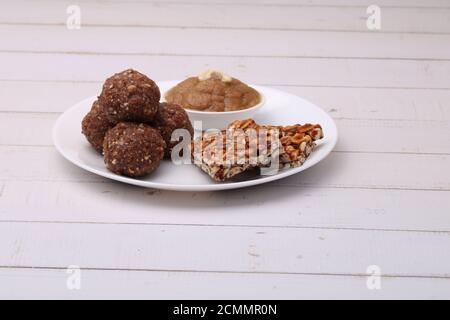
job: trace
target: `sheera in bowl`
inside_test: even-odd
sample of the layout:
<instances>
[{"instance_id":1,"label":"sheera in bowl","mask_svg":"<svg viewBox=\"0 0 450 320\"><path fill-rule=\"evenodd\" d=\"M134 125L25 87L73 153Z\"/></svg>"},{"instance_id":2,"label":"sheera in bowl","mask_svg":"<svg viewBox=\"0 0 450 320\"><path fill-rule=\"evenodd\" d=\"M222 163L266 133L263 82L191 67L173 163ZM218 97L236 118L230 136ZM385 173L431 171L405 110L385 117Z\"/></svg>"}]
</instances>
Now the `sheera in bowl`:
<instances>
[{"instance_id":1,"label":"sheera in bowl","mask_svg":"<svg viewBox=\"0 0 450 320\"><path fill-rule=\"evenodd\" d=\"M225 128L227 124L233 121L252 117L264 103L264 98L262 94L239 80L228 76L219 71L209 70L196 77L191 77L181 82L166 92L163 99L168 102L180 105L186 110L192 122L202 121L202 129L209 129L214 128L221 129Z\"/></svg>"}]
</instances>

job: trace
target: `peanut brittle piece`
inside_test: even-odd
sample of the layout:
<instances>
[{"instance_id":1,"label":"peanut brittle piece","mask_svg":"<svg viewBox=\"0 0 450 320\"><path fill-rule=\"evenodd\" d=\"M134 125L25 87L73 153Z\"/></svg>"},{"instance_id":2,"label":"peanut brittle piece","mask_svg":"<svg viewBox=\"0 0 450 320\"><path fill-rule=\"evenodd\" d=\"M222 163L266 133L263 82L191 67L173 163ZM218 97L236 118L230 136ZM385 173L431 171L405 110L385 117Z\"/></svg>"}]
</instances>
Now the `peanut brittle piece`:
<instances>
[{"instance_id":1,"label":"peanut brittle piece","mask_svg":"<svg viewBox=\"0 0 450 320\"><path fill-rule=\"evenodd\" d=\"M274 129L278 129L281 146L280 150L279 159L281 168L296 167L301 166L314 149L315 145L315 141L323 138L323 130L319 124L308 124L302 125L298 124L287 126L264 126L258 125L253 119L248 119L246 120L239 120L232 123L226 128L231 129L250 129L248 128L257 129L266 128L267 130Z\"/></svg>"},{"instance_id":2,"label":"peanut brittle piece","mask_svg":"<svg viewBox=\"0 0 450 320\"><path fill-rule=\"evenodd\" d=\"M201 138L193 141L191 146L192 150L192 157L194 164L198 166L212 178L217 181L223 181L231 178L242 172L255 168L269 165L272 153L276 152L276 143L271 142L274 140L278 143L278 137L275 139L271 137L270 133L257 129L252 131L248 130L229 129L225 130L212 132L203 132ZM263 144L258 142L264 141Z\"/></svg>"},{"instance_id":3,"label":"peanut brittle piece","mask_svg":"<svg viewBox=\"0 0 450 320\"><path fill-rule=\"evenodd\" d=\"M323 131L320 125L316 124L307 124L303 125L295 124L297 125L285 126L280 129L280 141L282 145L282 151L280 154L280 167L287 168L301 166L306 160L316 146L315 141L323 138Z\"/></svg>"},{"instance_id":4,"label":"peanut brittle piece","mask_svg":"<svg viewBox=\"0 0 450 320\"><path fill-rule=\"evenodd\" d=\"M276 169L288 167L294 167L302 165L314 148L314 141L323 138L323 132L320 126L311 124L286 126L265 126L257 124L253 119L232 122L225 131L203 132L200 138L192 141L192 157L194 164L198 166L212 178L217 181L223 181L253 168L264 168L277 165Z\"/></svg>"}]
</instances>

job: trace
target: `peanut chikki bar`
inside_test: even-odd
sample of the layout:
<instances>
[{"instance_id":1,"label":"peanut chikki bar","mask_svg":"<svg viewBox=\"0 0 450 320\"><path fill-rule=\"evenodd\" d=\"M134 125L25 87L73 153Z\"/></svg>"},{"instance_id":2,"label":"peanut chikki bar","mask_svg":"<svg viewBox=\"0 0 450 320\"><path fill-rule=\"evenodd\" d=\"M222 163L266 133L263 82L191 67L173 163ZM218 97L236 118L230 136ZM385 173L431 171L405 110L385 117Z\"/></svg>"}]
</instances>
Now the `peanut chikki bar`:
<instances>
[{"instance_id":1,"label":"peanut chikki bar","mask_svg":"<svg viewBox=\"0 0 450 320\"><path fill-rule=\"evenodd\" d=\"M193 141L192 146L192 157L196 165L217 181L223 181L229 179L238 174L253 168L265 168L275 164L273 158L278 162L278 168L296 167L301 166L312 151L315 145L314 141L323 138L323 132L321 126L312 124L285 126L265 126L257 124L253 119L232 122L226 130L211 132L203 132L200 138Z\"/></svg>"}]
</instances>

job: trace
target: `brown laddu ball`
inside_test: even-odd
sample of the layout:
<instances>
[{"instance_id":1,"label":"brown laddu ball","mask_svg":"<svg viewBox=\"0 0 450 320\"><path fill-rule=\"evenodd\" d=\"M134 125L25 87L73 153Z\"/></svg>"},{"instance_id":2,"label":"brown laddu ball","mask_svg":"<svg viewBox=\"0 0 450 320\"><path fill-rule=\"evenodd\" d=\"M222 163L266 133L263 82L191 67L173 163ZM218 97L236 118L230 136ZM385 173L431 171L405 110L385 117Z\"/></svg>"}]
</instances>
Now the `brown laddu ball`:
<instances>
[{"instance_id":1,"label":"brown laddu ball","mask_svg":"<svg viewBox=\"0 0 450 320\"><path fill-rule=\"evenodd\" d=\"M160 103L158 111L153 122L153 126L159 131L167 146L165 154L166 157L170 157L172 149L179 141L171 141L171 137L174 130L179 129L186 129L190 134L192 139L194 132L192 124L185 110L180 106L176 104L166 103Z\"/></svg>"},{"instance_id":2,"label":"brown laddu ball","mask_svg":"<svg viewBox=\"0 0 450 320\"><path fill-rule=\"evenodd\" d=\"M100 96L98 97L99 101L105 109L106 114L110 122L115 123L127 121L150 123L153 119L157 111L160 98L160 91L156 83L145 75L132 69L129 69L116 74L107 79L104 84Z\"/></svg>"},{"instance_id":3,"label":"brown laddu ball","mask_svg":"<svg viewBox=\"0 0 450 320\"><path fill-rule=\"evenodd\" d=\"M83 119L82 122L82 132L85 136L88 141L98 152L102 153L103 149L103 144L104 138L106 133L112 126L106 115L102 106L95 100L90 111Z\"/></svg>"},{"instance_id":4,"label":"brown laddu ball","mask_svg":"<svg viewBox=\"0 0 450 320\"><path fill-rule=\"evenodd\" d=\"M165 143L158 131L148 125L140 123L121 122L107 132L104 141L103 149L104 155L104 162L109 170L117 174L132 177L141 177L151 173L159 166L164 155Z\"/></svg>"}]
</instances>

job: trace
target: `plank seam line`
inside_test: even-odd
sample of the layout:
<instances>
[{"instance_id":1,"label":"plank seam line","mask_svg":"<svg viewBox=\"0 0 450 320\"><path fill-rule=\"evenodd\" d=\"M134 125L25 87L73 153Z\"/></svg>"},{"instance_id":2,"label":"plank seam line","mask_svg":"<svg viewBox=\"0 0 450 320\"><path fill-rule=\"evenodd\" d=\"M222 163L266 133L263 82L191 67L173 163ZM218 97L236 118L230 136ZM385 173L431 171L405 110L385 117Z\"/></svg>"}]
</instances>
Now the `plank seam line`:
<instances>
[{"instance_id":1,"label":"plank seam line","mask_svg":"<svg viewBox=\"0 0 450 320\"><path fill-rule=\"evenodd\" d=\"M271 275L285 275L326 276L349 277L359 277L366 278L370 275L362 273L326 273L304 272L294 272L272 271L235 271L213 270L200 270L178 269L136 268L119 268L97 267L84 267L80 266L80 270L93 271L114 271L143 272L166 272L189 273L203 273L226 274L248 274ZM450 276L446 275L417 275L413 274L409 275L395 274L383 274L381 278L404 278L427 279L433 279L450 280ZM15 269L38 270L67 270L67 266L24 266L4 265L0 265L0 269Z\"/></svg>"},{"instance_id":2,"label":"plank seam line","mask_svg":"<svg viewBox=\"0 0 450 320\"><path fill-rule=\"evenodd\" d=\"M367 151L337 150L333 150L332 153L353 154L381 154L404 155L410 155L439 156L450 156L450 152L415 152L393 151ZM52 148L55 146L51 144L8 144L0 143L0 147L11 147L15 148L15 147L38 148Z\"/></svg>"},{"instance_id":3,"label":"plank seam line","mask_svg":"<svg viewBox=\"0 0 450 320\"><path fill-rule=\"evenodd\" d=\"M416 58L394 57L386 57L342 56L323 56L301 55L237 55L229 54L231 55L213 54L188 54L166 53L134 52L116 52L72 51L38 50L0 50L0 53L15 54L39 54L44 55L48 54L67 55L77 55L100 56L138 56L161 57L202 57L225 58L247 58L270 59L278 58L287 59L307 59L330 60L370 60L393 61L422 61L439 62L443 61L446 62L450 61L450 58Z\"/></svg>"},{"instance_id":4,"label":"plank seam line","mask_svg":"<svg viewBox=\"0 0 450 320\"><path fill-rule=\"evenodd\" d=\"M379 31L381 30L373 31L358 30L340 29L319 29L297 28L275 27L271 28L263 27L246 27L216 26L180 26L162 25L128 24L119 25L107 24L83 23L83 27L98 27L121 28L145 28L176 29L213 30L238 30L261 31L293 31L316 32L338 32L343 33L382 34L397 34L402 35L406 34L429 35L450 35L450 32L412 31ZM31 22L12 22L0 21L0 25L15 26L66 26L66 23L58 22L51 23Z\"/></svg>"},{"instance_id":5,"label":"plank seam line","mask_svg":"<svg viewBox=\"0 0 450 320\"><path fill-rule=\"evenodd\" d=\"M180 5L193 6L200 6L204 5L217 6L226 6L231 5L235 6L266 7L272 8L273 7L285 7L292 8L290 7L307 8L323 8L346 9L366 9L368 6L358 5L343 5L321 4L310 4L306 3L302 4L288 3L276 3L266 2L260 3L256 2L252 3L238 2L203 2L175 1L171 2L157 1L139 1L133 0L131 1L106 1L110 4L140 4L157 5L176 6ZM448 6L426 6L392 5L388 5L379 6L383 8L398 9L422 9L433 10L450 9ZM81 4L86 1L81 0Z\"/></svg>"},{"instance_id":6,"label":"plank seam line","mask_svg":"<svg viewBox=\"0 0 450 320\"><path fill-rule=\"evenodd\" d=\"M288 84L266 83L255 83L255 85L267 86L278 87L293 87L316 88L328 88L365 89L378 89L401 90L441 90L445 91L450 90L450 87L396 87L374 86L361 86L339 85L319 85L297 84ZM79 80L57 79L50 80L46 79L38 79L40 80L32 79L13 79L1 78L0 82L17 82L40 83L61 83L80 84L84 84L88 83L93 84L102 84L104 81L90 80ZM165 81L160 79L156 81Z\"/></svg>"},{"instance_id":7,"label":"plank seam line","mask_svg":"<svg viewBox=\"0 0 450 320\"><path fill-rule=\"evenodd\" d=\"M277 87L275 86L286 87L294 87L317 88L332 88L365 89L378 89L401 90L443 90L445 91L450 90L450 87L406 87L398 86L394 87L380 86L364 86L342 85L319 85L297 84L280 84L260 83L256 83L256 85L267 86L272 86Z\"/></svg>"},{"instance_id":8,"label":"plank seam line","mask_svg":"<svg viewBox=\"0 0 450 320\"><path fill-rule=\"evenodd\" d=\"M331 153L350 154L369 154L367 155L376 154L383 154L402 155L437 156L450 156L450 153L446 152L415 152L393 151L371 151L337 150L332 150ZM52 144L8 144L0 143L0 148L5 148L9 147L14 148L52 148L55 146Z\"/></svg>"},{"instance_id":9,"label":"plank seam line","mask_svg":"<svg viewBox=\"0 0 450 320\"><path fill-rule=\"evenodd\" d=\"M412 122L433 123L431 124L438 123L445 124L450 123L450 119L448 120L442 120L442 118L436 119L415 119L393 118L372 118L342 117L344 116L334 117L332 116L333 119L337 121L353 121L386 122ZM62 115L65 111L46 111L24 110L20 110L6 109L4 110L0 110L0 115L4 114L5 115L31 115L29 116L36 115L56 115L54 116ZM333 113L335 110L329 111L322 109L328 113Z\"/></svg>"},{"instance_id":10,"label":"plank seam line","mask_svg":"<svg viewBox=\"0 0 450 320\"><path fill-rule=\"evenodd\" d=\"M300 189L306 188L321 189L339 189L362 190L379 190L402 191L412 191L435 192L449 192L450 188L414 188L403 186L396 187L388 186L361 186L329 185L318 185L306 184L308 183L302 185L298 184L293 184L277 183L273 182L270 184L265 184L265 186L259 186L262 187L269 187L267 186L276 187L282 187ZM61 179L57 180L45 179L37 178L39 179L22 179L17 177L9 178L4 178L0 177L0 182L23 182L27 183L30 182L53 183L73 183L100 184L115 183L108 179L104 178L104 180L80 180ZM129 187L136 187L138 186L126 185ZM196 193L201 191L193 191L190 193ZM86 176L89 177L89 173L86 172ZM163 191L170 192L170 190L161 190ZM102 179L99 176L98 179Z\"/></svg>"},{"instance_id":11,"label":"plank seam line","mask_svg":"<svg viewBox=\"0 0 450 320\"><path fill-rule=\"evenodd\" d=\"M332 152L336 153L353 154L390 154L397 155L395 154L408 155L424 155L429 156L427 155L434 156L449 156L450 154L450 153L446 152L416 152L396 151L363 151L343 150L333 150Z\"/></svg>"},{"instance_id":12,"label":"plank seam line","mask_svg":"<svg viewBox=\"0 0 450 320\"><path fill-rule=\"evenodd\" d=\"M6 223L29 224L27 223L40 224L72 224L110 225L141 226L167 226L171 227L175 226L192 227L235 228L269 229L300 229L323 230L348 231L364 231L387 232L429 233L446 234L450 235L450 230L431 230L409 229L396 229L374 228L341 227L329 227L307 226L260 225L247 225L243 224L241 225L217 224L173 223L162 223L140 222L118 222L96 221L54 221L32 220L0 220L0 224Z\"/></svg>"}]
</instances>

